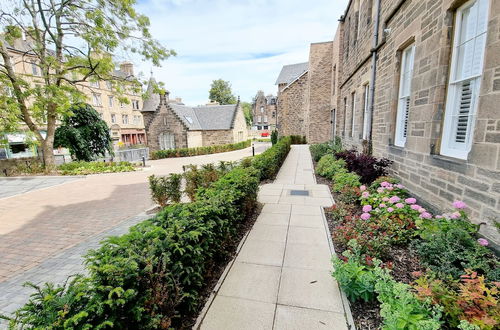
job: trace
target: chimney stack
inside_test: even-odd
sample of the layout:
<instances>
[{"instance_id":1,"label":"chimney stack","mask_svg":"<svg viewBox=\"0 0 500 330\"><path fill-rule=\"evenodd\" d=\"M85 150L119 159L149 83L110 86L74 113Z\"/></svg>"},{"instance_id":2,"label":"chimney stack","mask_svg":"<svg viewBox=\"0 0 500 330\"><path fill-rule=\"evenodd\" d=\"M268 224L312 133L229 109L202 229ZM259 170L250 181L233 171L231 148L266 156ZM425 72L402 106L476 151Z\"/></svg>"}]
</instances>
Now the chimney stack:
<instances>
[{"instance_id":1,"label":"chimney stack","mask_svg":"<svg viewBox=\"0 0 500 330\"><path fill-rule=\"evenodd\" d=\"M124 62L120 64L120 70L126 73L128 77L129 76L133 76L134 74L133 63L129 62Z\"/></svg>"}]
</instances>

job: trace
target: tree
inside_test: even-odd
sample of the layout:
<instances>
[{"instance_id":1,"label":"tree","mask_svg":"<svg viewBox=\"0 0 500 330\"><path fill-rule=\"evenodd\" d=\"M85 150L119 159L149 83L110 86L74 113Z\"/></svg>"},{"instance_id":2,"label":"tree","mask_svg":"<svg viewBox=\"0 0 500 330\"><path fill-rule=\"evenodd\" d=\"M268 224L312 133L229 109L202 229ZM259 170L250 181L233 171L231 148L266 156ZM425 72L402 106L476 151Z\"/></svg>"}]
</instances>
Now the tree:
<instances>
[{"instance_id":1,"label":"tree","mask_svg":"<svg viewBox=\"0 0 500 330\"><path fill-rule=\"evenodd\" d=\"M87 82L108 80L121 102L128 102L121 96L128 87L140 92L140 86L137 81L131 81L129 77L117 77L114 73L113 53L135 54L159 67L161 61L176 53L168 50L153 39L149 31L149 19L134 10L135 0L54 0L48 1L34 0L28 1L4 0L0 6L0 26L4 26L4 31L0 35L0 85L7 86L0 91L0 130L12 130L22 123L34 134L42 149L45 164L51 167L54 163L53 148L54 136L57 122L66 115L71 104L85 101L84 88L90 88ZM23 52L16 62L10 57L9 48L21 40L24 35ZM39 72L31 74L17 73L14 66L22 64L35 66Z\"/></svg>"},{"instance_id":2,"label":"tree","mask_svg":"<svg viewBox=\"0 0 500 330\"><path fill-rule=\"evenodd\" d=\"M246 122L248 126L251 126L253 122L252 105L251 103L247 102L241 102L241 106L245 117Z\"/></svg>"},{"instance_id":3,"label":"tree","mask_svg":"<svg viewBox=\"0 0 500 330\"><path fill-rule=\"evenodd\" d=\"M213 102L217 102L222 105L229 104L236 104L238 99L232 94L231 85L229 81L225 81L221 79L213 80L209 93L209 99Z\"/></svg>"},{"instance_id":4,"label":"tree","mask_svg":"<svg viewBox=\"0 0 500 330\"><path fill-rule=\"evenodd\" d=\"M101 119L97 111L90 105L83 103L73 105L69 110L70 114L65 117L61 126L55 130L54 146L59 147L67 147L72 155L78 160L89 161L93 160L99 156L105 156L106 151L112 153L112 142L108 127L105 121Z\"/></svg>"}]
</instances>

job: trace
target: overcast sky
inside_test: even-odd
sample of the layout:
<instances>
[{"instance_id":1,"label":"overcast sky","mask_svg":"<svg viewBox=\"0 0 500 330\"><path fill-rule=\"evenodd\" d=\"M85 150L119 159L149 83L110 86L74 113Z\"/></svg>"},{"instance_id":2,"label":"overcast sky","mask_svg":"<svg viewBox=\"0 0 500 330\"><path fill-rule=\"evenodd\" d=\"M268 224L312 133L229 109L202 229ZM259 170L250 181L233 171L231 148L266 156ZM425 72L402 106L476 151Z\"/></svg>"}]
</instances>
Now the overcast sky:
<instances>
[{"instance_id":1,"label":"overcast sky","mask_svg":"<svg viewBox=\"0 0 500 330\"><path fill-rule=\"evenodd\" d=\"M235 95L239 95L243 101L250 101L260 88L267 94L276 94L276 87L274 83L283 65L308 61L309 43L331 40L334 35L339 18L345 9L348 0L316 0L312 1L296 0L139 0L138 10L150 18L152 35L169 49L173 49L179 54L164 62L161 68L153 68L154 78L164 82L172 97L182 97L185 104L193 105L204 104L208 99L208 91L212 80L221 78L230 81ZM136 63L137 70L149 76L151 65L146 63Z\"/></svg>"}]
</instances>

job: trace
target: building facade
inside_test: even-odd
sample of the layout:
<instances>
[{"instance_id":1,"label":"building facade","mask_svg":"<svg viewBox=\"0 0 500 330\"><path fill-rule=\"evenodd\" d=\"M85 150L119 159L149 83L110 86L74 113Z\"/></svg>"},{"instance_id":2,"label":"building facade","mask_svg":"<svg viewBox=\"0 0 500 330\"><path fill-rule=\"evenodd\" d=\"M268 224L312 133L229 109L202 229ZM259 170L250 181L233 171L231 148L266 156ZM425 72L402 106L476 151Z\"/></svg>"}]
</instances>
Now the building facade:
<instances>
[{"instance_id":1,"label":"building facade","mask_svg":"<svg viewBox=\"0 0 500 330\"><path fill-rule=\"evenodd\" d=\"M277 121L277 98L271 94L266 96L263 91L258 91L254 99L252 106L252 112L253 118L252 129L259 130L271 130L275 129Z\"/></svg>"},{"instance_id":2,"label":"building facade","mask_svg":"<svg viewBox=\"0 0 500 330\"><path fill-rule=\"evenodd\" d=\"M500 0L431 0L427 1L407 0L352 0L340 22L339 73L337 77L338 97L332 97L331 107L336 110L335 127L336 135L341 136L346 146L373 152L376 157L386 157L394 161L392 171L411 191L436 210L448 210L454 200L463 200L469 205L472 221L482 224L481 233L499 243L499 235L494 223L500 221L500 106Z\"/></svg>"},{"instance_id":3,"label":"building facade","mask_svg":"<svg viewBox=\"0 0 500 330\"><path fill-rule=\"evenodd\" d=\"M248 130L245 118L239 100L237 104L227 105L210 104L210 105L193 107L187 106L175 100L170 100L168 91L163 94L155 93L152 88L155 84L154 80L150 80L143 107L141 111L144 118L148 144L150 151L184 148L190 148L206 146L227 144L240 142L248 139Z\"/></svg>"}]
</instances>

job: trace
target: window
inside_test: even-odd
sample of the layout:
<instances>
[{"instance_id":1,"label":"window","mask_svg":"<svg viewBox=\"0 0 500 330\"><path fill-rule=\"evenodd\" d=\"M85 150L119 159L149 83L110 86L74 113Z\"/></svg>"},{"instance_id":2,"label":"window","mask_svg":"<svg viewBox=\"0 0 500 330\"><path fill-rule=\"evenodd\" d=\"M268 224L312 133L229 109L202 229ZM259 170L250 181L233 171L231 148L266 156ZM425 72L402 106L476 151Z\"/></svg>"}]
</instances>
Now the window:
<instances>
[{"instance_id":1,"label":"window","mask_svg":"<svg viewBox=\"0 0 500 330\"><path fill-rule=\"evenodd\" d=\"M355 101L355 94L353 91L352 96L351 105L352 109L351 114L351 137L354 137L355 118L355 112L356 108Z\"/></svg>"},{"instance_id":2,"label":"window","mask_svg":"<svg viewBox=\"0 0 500 330\"><path fill-rule=\"evenodd\" d=\"M94 94L92 94L93 98L93 102L94 106L102 106L101 94L92 93Z\"/></svg>"},{"instance_id":3,"label":"window","mask_svg":"<svg viewBox=\"0 0 500 330\"><path fill-rule=\"evenodd\" d=\"M334 109L331 111L331 115L332 131L332 139L334 139L336 135L336 109Z\"/></svg>"},{"instance_id":4,"label":"window","mask_svg":"<svg viewBox=\"0 0 500 330\"><path fill-rule=\"evenodd\" d=\"M411 100L410 101L411 89L411 81L413 73L413 69L415 49L415 45L411 45L404 49L401 56L400 78L399 89L398 103L396 121L394 145L402 147L405 146L408 130L408 119Z\"/></svg>"},{"instance_id":5,"label":"window","mask_svg":"<svg viewBox=\"0 0 500 330\"><path fill-rule=\"evenodd\" d=\"M471 148L475 118L480 88L486 39L488 12L488 0L476 0L467 2L457 10L455 24L456 24L451 64L451 70L443 129L443 137L441 145L441 154L465 160Z\"/></svg>"},{"instance_id":6,"label":"window","mask_svg":"<svg viewBox=\"0 0 500 330\"><path fill-rule=\"evenodd\" d=\"M343 120L344 118L343 127L343 131L342 135L345 136L346 136L347 120L347 98L344 98L344 107Z\"/></svg>"},{"instance_id":7,"label":"window","mask_svg":"<svg viewBox=\"0 0 500 330\"><path fill-rule=\"evenodd\" d=\"M127 124L129 123L128 119L128 115L122 115L122 124Z\"/></svg>"},{"instance_id":8,"label":"window","mask_svg":"<svg viewBox=\"0 0 500 330\"><path fill-rule=\"evenodd\" d=\"M122 102L120 102L120 108L124 108L125 104Z\"/></svg>"},{"instance_id":9,"label":"window","mask_svg":"<svg viewBox=\"0 0 500 330\"><path fill-rule=\"evenodd\" d=\"M133 110L139 110L139 100L132 100L132 106Z\"/></svg>"},{"instance_id":10,"label":"window","mask_svg":"<svg viewBox=\"0 0 500 330\"><path fill-rule=\"evenodd\" d=\"M31 61L32 73L35 76L39 76L40 74L38 69L39 69L37 64L35 63L37 62Z\"/></svg>"},{"instance_id":11,"label":"window","mask_svg":"<svg viewBox=\"0 0 500 330\"><path fill-rule=\"evenodd\" d=\"M263 113L264 112L264 108L262 105L260 108L260 112Z\"/></svg>"},{"instance_id":12,"label":"window","mask_svg":"<svg viewBox=\"0 0 500 330\"><path fill-rule=\"evenodd\" d=\"M336 65L333 66L332 77L332 95L335 95L336 89Z\"/></svg>"},{"instance_id":13,"label":"window","mask_svg":"<svg viewBox=\"0 0 500 330\"><path fill-rule=\"evenodd\" d=\"M262 121L262 116L258 116L258 123L261 123Z\"/></svg>"},{"instance_id":14,"label":"window","mask_svg":"<svg viewBox=\"0 0 500 330\"><path fill-rule=\"evenodd\" d=\"M108 103L109 107L113 107L113 96L108 96Z\"/></svg>"},{"instance_id":15,"label":"window","mask_svg":"<svg viewBox=\"0 0 500 330\"><path fill-rule=\"evenodd\" d=\"M159 135L159 139L160 149L162 150L175 149L175 138L173 134L167 133L162 133Z\"/></svg>"},{"instance_id":16,"label":"window","mask_svg":"<svg viewBox=\"0 0 500 330\"><path fill-rule=\"evenodd\" d=\"M276 117L276 113L274 110L272 113L272 118L275 118Z\"/></svg>"},{"instance_id":17,"label":"window","mask_svg":"<svg viewBox=\"0 0 500 330\"><path fill-rule=\"evenodd\" d=\"M367 140L368 140L370 120L369 115L369 84L364 85L363 104L363 122L362 139Z\"/></svg>"},{"instance_id":18,"label":"window","mask_svg":"<svg viewBox=\"0 0 500 330\"><path fill-rule=\"evenodd\" d=\"M185 116L186 121L190 124L193 124L193 121L191 117L187 116Z\"/></svg>"},{"instance_id":19,"label":"window","mask_svg":"<svg viewBox=\"0 0 500 330\"><path fill-rule=\"evenodd\" d=\"M134 115L134 119L133 121L134 125L140 125L140 116L136 115Z\"/></svg>"},{"instance_id":20,"label":"window","mask_svg":"<svg viewBox=\"0 0 500 330\"><path fill-rule=\"evenodd\" d=\"M108 90L112 90L112 82L110 81L106 81L106 85Z\"/></svg>"},{"instance_id":21,"label":"window","mask_svg":"<svg viewBox=\"0 0 500 330\"><path fill-rule=\"evenodd\" d=\"M268 122L268 118L266 114L264 117L264 121L262 122L267 123Z\"/></svg>"},{"instance_id":22,"label":"window","mask_svg":"<svg viewBox=\"0 0 500 330\"><path fill-rule=\"evenodd\" d=\"M373 1L375 0L366 0L368 1L367 6L367 24L368 26L371 22L372 18L373 6Z\"/></svg>"},{"instance_id":23,"label":"window","mask_svg":"<svg viewBox=\"0 0 500 330\"><path fill-rule=\"evenodd\" d=\"M98 88L100 87L99 82L100 81L94 81L90 82L90 85L93 87Z\"/></svg>"},{"instance_id":24,"label":"window","mask_svg":"<svg viewBox=\"0 0 500 330\"><path fill-rule=\"evenodd\" d=\"M116 114L111 114L111 122L112 124L116 124Z\"/></svg>"}]
</instances>

